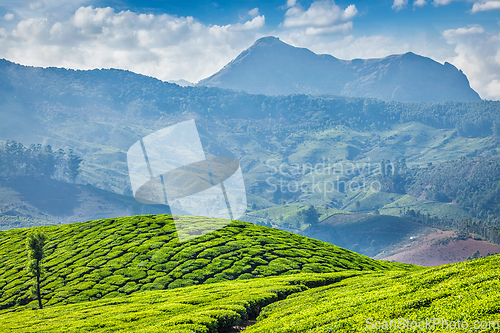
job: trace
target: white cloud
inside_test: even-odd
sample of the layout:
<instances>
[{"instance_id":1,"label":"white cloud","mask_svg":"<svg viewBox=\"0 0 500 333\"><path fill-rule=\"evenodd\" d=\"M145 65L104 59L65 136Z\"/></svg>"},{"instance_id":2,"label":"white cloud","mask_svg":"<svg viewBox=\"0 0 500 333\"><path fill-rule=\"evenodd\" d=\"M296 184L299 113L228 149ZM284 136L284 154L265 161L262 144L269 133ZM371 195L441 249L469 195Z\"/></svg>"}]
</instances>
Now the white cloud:
<instances>
[{"instance_id":1,"label":"white cloud","mask_svg":"<svg viewBox=\"0 0 500 333\"><path fill-rule=\"evenodd\" d=\"M294 4L285 12L285 20L280 26L293 34L306 36L323 35L343 34L347 33L353 29L352 19L359 14L355 5L352 4L343 9L330 0L314 1L306 11L300 4L293 1L288 1L288 5Z\"/></svg>"},{"instance_id":2,"label":"white cloud","mask_svg":"<svg viewBox=\"0 0 500 333\"><path fill-rule=\"evenodd\" d=\"M454 45L455 55L446 60L459 68L466 74L470 82L471 87L478 92L481 97L487 99L500 100L500 34L492 37L482 33L474 34L454 34L445 36L449 44Z\"/></svg>"},{"instance_id":3,"label":"white cloud","mask_svg":"<svg viewBox=\"0 0 500 333\"><path fill-rule=\"evenodd\" d=\"M499 10L500 8L500 1L485 1L487 2L475 3L474 2L471 12L474 13L484 11Z\"/></svg>"},{"instance_id":4,"label":"white cloud","mask_svg":"<svg viewBox=\"0 0 500 333\"><path fill-rule=\"evenodd\" d=\"M330 36L318 35L311 35L301 30L292 30L283 32L279 35L280 39L287 43L300 47L305 47L318 54L330 54L338 58L347 60L357 58L381 58L389 55L405 53L411 50L416 51L409 43L395 39L396 38L381 35L365 36L356 38L352 35L345 36L342 38L330 38Z\"/></svg>"},{"instance_id":5,"label":"white cloud","mask_svg":"<svg viewBox=\"0 0 500 333\"><path fill-rule=\"evenodd\" d=\"M248 13L249 16L254 17L258 16L259 14L259 9L257 8L253 8L255 9L250 10Z\"/></svg>"},{"instance_id":6,"label":"white cloud","mask_svg":"<svg viewBox=\"0 0 500 333\"><path fill-rule=\"evenodd\" d=\"M456 0L434 0L433 3L434 6L445 5L447 5Z\"/></svg>"},{"instance_id":7,"label":"white cloud","mask_svg":"<svg viewBox=\"0 0 500 333\"><path fill-rule=\"evenodd\" d=\"M348 21L346 20L350 20L355 17L358 13L358 12L354 4L351 4L346 8L342 14L342 19Z\"/></svg>"},{"instance_id":8,"label":"white cloud","mask_svg":"<svg viewBox=\"0 0 500 333\"><path fill-rule=\"evenodd\" d=\"M217 25L205 25L190 17L178 17L167 15L140 14L129 11L116 12L110 8L79 7L68 19L58 20L51 16L44 18L31 18L23 20L11 31L2 30L0 37L0 57L23 64L38 66L53 66L80 69L105 68L121 68L167 80L184 79L195 82L216 72L262 35L257 31L265 25L264 15L257 16L246 22L221 26Z\"/></svg>"},{"instance_id":9,"label":"white cloud","mask_svg":"<svg viewBox=\"0 0 500 333\"><path fill-rule=\"evenodd\" d=\"M14 14L10 13L8 13L4 15L4 19L7 21L11 21L14 17Z\"/></svg>"},{"instance_id":10,"label":"white cloud","mask_svg":"<svg viewBox=\"0 0 500 333\"><path fill-rule=\"evenodd\" d=\"M406 8L407 4L408 4L408 0L394 0L393 4L391 8L396 11L402 10L402 9Z\"/></svg>"},{"instance_id":11,"label":"white cloud","mask_svg":"<svg viewBox=\"0 0 500 333\"><path fill-rule=\"evenodd\" d=\"M287 10L283 24L283 26L287 28L304 27L326 27L338 24L351 19L359 13L354 5L350 5L344 10L337 6L334 1L317 1L312 3L309 9L305 10L299 5L294 6Z\"/></svg>"},{"instance_id":12,"label":"white cloud","mask_svg":"<svg viewBox=\"0 0 500 333\"><path fill-rule=\"evenodd\" d=\"M38 2L33 2L29 4L29 8L33 10L40 9L45 7L45 4L41 1L36 1Z\"/></svg>"},{"instance_id":13,"label":"white cloud","mask_svg":"<svg viewBox=\"0 0 500 333\"><path fill-rule=\"evenodd\" d=\"M50 38L50 25L47 19L43 18L38 19L30 19L19 22L16 28L13 32L12 35L22 41L27 42L36 42L37 40L46 41Z\"/></svg>"},{"instance_id":14,"label":"white cloud","mask_svg":"<svg viewBox=\"0 0 500 333\"><path fill-rule=\"evenodd\" d=\"M449 38L457 36L470 35L481 34L485 32L484 28L483 28L479 25L475 24L477 25L471 25L466 28L450 29L444 31L443 34L444 37Z\"/></svg>"},{"instance_id":15,"label":"white cloud","mask_svg":"<svg viewBox=\"0 0 500 333\"><path fill-rule=\"evenodd\" d=\"M416 7L422 7L426 5L427 4L426 0L416 0L413 2L413 6Z\"/></svg>"},{"instance_id":16,"label":"white cloud","mask_svg":"<svg viewBox=\"0 0 500 333\"><path fill-rule=\"evenodd\" d=\"M265 17L266 16L263 15L255 17L250 21L248 21L243 24L238 23L238 24L233 25L229 26L229 30L232 31L244 31L257 30L263 27L265 23Z\"/></svg>"},{"instance_id":17,"label":"white cloud","mask_svg":"<svg viewBox=\"0 0 500 333\"><path fill-rule=\"evenodd\" d=\"M336 33L346 33L352 30L353 26L353 22L347 22L345 23L329 27L307 27L305 31L306 34L311 35L333 34Z\"/></svg>"},{"instance_id":18,"label":"white cloud","mask_svg":"<svg viewBox=\"0 0 500 333\"><path fill-rule=\"evenodd\" d=\"M287 0L287 7L294 7L296 4L296 0Z\"/></svg>"}]
</instances>

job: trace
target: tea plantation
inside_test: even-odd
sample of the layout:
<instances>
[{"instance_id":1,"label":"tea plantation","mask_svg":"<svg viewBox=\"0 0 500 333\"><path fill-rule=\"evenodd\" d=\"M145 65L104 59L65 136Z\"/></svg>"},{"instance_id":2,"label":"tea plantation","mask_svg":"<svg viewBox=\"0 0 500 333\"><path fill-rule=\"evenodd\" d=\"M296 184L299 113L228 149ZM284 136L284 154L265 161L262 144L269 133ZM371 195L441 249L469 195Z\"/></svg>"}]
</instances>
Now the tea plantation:
<instances>
[{"instance_id":1,"label":"tea plantation","mask_svg":"<svg viewBox=\"0 0 500 333\"><path fill-rule=\"evenodd\" d=\"M255 318L262 307L284 298L289 295L315 287L334 283L353 276L370 273L350 271L324 274L300 274L258 279L232 281L188 287L165 291L151 291L136 293L131 295L88 302L48 307L37 311L20 308L0 311L0 332L7 332L140 332L205 333L226 332L248 318Z\"/></svg>"},{"instance_id":2,"label":"tea plantation","mask_svg":"<svg viewBox=\"0 0 500 333\"><path fill-rule=\"evenodd\" d=\"M344 280L335 284L305 291L278 302L274 303L263 309L256 324L244 332L278 333L297 332L370 332L382 330L392 324L392 331L449 332L500 332L500 282L498 273L500 269L500 256L495 256L411 272L394 272L372 273ZM428 324L426 319L433 324Z\"/></svg>"},{"instance_id":3,"label":"tea plantation","mask_svg":"<svg viewBox=\"0 0 500 333\"><path fill-rule=\"evenodd\" d=\"M48 236L48 242L45 246L46 257L43 261L47 271L41 285L43 304L49 306L123 296L141 291L169 289L207 283L300 273L320 273L350 270L365 271L399 269L415 269L409 265L377 261L327 243L282 231L242 222L235 222L217 231L182 243L178 241L172 217L167 215L139 216L92 221L58 226L38 227ZM0 309L26 305L30 307L36 304L29 290L31 280L25 269L27 257L25 241L32 228L0 231ZM180 222L195 225L217 223L217 220L198 217L186 217Z\"/></svg>"},{"instance_id":4,"label":"tea plantation","mask_svg":"<svg viewBox=\"0 0 500 333\"><path fill-rule=\"evenodd\" d=\"M497 332L500 324L500 282L497 274L500 264L499 255L467 262L411 271L346 271L331 273L314 273L289 275L197 285L171 290L138 292L130 295L73 304L50 306L41 310L32 310L23 306L0 311L0 332L127 332L218 333L240 331L231 329L248 319L258 317L255 325L246 327L245 332L273 333L314 332L373 332L376 325L382 332L385 323L393 326L391 331L430 332ZM440 319L441 323L424 327L426 318L432 320ZM415 322L425 328L410 329ZM469 328L463 329L465 321ZM459 321L460 329L455 326Z\"/></svg>"}]
</instances>

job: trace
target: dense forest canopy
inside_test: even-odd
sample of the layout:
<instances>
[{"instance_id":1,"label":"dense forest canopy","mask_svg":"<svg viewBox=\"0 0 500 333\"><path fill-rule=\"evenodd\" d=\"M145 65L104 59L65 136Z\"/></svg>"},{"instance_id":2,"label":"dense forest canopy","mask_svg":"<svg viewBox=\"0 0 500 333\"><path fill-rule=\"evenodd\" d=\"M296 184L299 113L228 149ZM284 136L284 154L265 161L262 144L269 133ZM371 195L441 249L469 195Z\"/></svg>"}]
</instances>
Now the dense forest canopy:
<instances>
[{"instance_id":1,"label":"dense forest canopy","mask_svg":"<svg viewBox=\"0 0 500 333\"><path fill-rule=\"evenodd\" d=\"M7 179L11 179L21 177L40 177L62 179L74 182L80 173L80 165L83 159L70 150L66 153L62 148L54 152L50 145L43 146L40 144L33 144L27 147L20 143L13 141L8 141L0 146L0 177Z\"/></svg>"},{"instance_id":2,"label":"dense forest canopy","mask_svg":"<svg viewBox=\"0 0 500 333\"><path fill-rule=\"evenodd\" d=\"M96 70L86 71L51 68L46 69L22 66L0 59L0 107L5 108L20 103L24 105L24 113L39 112L60 114L77 113L88 108L87 116L104 117L108 113L119 113L126 117L157 118L172 114L195 113L207 118L228 119L274 119L285 125L322 125L343 124L355 129L377 129L384 128L392 124L416 121L435 127L456 128L459 135L468 136L500 135L500 102L495 101L424 103L383 101L371 98L344 97L328 95L319 96L299 95L275 96L253 95L237 91L203 87L181 87L149 77L122 70Z\"/></svg>"}]
</instances>

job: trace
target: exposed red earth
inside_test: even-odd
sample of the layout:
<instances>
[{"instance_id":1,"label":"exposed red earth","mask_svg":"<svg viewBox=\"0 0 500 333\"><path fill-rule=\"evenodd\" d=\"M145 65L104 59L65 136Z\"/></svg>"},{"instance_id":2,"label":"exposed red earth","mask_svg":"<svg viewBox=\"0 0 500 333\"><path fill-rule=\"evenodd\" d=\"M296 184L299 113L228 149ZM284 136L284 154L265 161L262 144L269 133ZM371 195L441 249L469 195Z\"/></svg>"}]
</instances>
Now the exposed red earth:
<instances>
[{"instance_id":1,"label":"exposed red earth","mask_svg":"<svg viewBox=\"0 0 500 333\"><path fill-rule=\"evenodd\" d=\"M471 257L477 251L479 251L481 258L490 254L496 254L500 253L500 246L484 241L478 240L471 238L464 240L457 239L458 233L450 231L441 231L435 228L433 232L427 235L416 235L414 239L409 242L382 256L377 256L377 259L400 262L424 266L433 266L464 261Z\"/></svg>"}]
</instances>

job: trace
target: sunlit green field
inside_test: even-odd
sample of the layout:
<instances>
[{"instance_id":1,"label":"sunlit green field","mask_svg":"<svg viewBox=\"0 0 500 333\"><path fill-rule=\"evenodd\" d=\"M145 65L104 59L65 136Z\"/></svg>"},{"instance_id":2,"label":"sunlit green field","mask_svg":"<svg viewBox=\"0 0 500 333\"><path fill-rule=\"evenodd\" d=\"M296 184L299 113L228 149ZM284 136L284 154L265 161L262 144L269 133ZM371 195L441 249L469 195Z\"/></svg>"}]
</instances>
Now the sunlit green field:
<instances>
[{"instance_id":1,"label":"sunlit green field","mask_svg":"<svg viewBox=\"0 0 500 333\"><path fill-rule=\"evenodd\" d=\"M361 274L367 273L351 271L327 274L306 274L239 281L232 281L181 288L173 290L141 292L132 295L75 304L48 307L41 310L0 310L0 332L7 332L163 332L223 332L249 318L255 318L263 307L286 297L292 294Z\"/></svg>"},{"instance_id":2,"label":"sunlit green field","mask_svg":"<svg viewBox=\"0 0 500 333\"><path fill-rule=\"evenodd\" d=\"M46 255L44 262L46 273L41 285L43 302L47 306L68 303L72 303L124 296L140 291L170 289L187 286L231 280L240 280L286 274L335 272L345 270L371 271L403 268L408 269L410 265L377 261L327 243L278 230L242 222L235 222L219 230L186 242L179 242L171 215L128 217L38 228L46 233L49 240L45 247ZM24 269L27 259L25 240L31 229L17 229L0 232L0 309L26 305L30 307L36 304L29 291L30 278ZM215 223L219 220L195 217L185 217L183 222L195 228L200 228L209 223Z\"/></svg>"},{"instance_id":3,"label":"sunlit green field","mask_svg":"<svg viewBox=\"0 0 500 333\"><path fill-rule=\"evenodd\" d=\"M495 332L500 318L500 282L497 274L500 262L499 255L467 262L411 271L402 270L366 272L350 271L322 274L313 273L232 281L179 288L173 290L149 291L97 301L47 307L42 310L31 310L22 307L0 311L0 332L194 332L198 333L225 332L249 319L257 317L256 325L246 327L245 332L279 333L306 332L373 332L375 327L380 328L400 325L398 331L404 331L404 325L420 325L427 320L436 323L423 329L409 331L455 332L451 325L468 323L470 329L458 331L469 332ZM474 325L481 329L473 329Z\"/></svg>"},{"instance_id":4,"label":"sunlit green field","mask_svg":"<svg viewBox=\"0 0 500 333\"><path fill-rule=\"evenodd\" d=\"M388 324L392 321L398 324L400 329L427 320L436 320L436 324L415 331L449 332L458 331L451 328L460 321L460 328L465 326L465 321L471 330L457 330L467 332L491 332L500 331L500 282L498 276L500 265L500 256L495 256L487 258L437 267L414 272L395 272L373 273L347 279L335 284L309 290L290 296L285 300L274 303L263 310L258 318L257 324L246 332L369 332ZM483 329L473 330L475 324Z\"/></svg>"}]
</instances>

